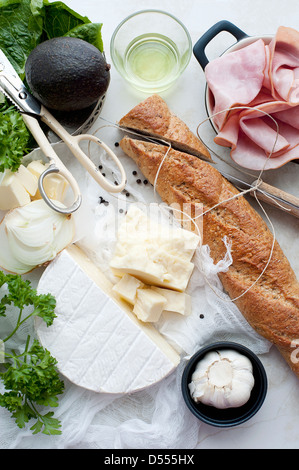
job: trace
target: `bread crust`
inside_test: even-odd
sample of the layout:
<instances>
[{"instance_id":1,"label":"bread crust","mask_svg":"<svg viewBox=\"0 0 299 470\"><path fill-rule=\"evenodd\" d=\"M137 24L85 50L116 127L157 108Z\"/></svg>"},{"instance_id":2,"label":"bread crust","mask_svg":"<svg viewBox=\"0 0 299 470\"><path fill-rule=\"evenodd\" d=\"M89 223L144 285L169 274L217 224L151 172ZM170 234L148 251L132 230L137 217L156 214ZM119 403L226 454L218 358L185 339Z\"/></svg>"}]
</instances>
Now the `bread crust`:
<instances>
[{"instance_id":1,"label":"bread crust","mask_svg":"<svg viewBox=\"0 0 299 470\"><path fill-rule=\"evenodd\" d=\"M118 124L123 127L137 131L150 136L163 139L167 142L171 143L172 147L191 154L211 160L210 153L200 140L194 135L185 123L170 111L165 101L159 95L154 94L136 106L121 119Z\"/></svg>"},{"instance_id":2,"label":"bread crust","mask_svg":"<svg viewBox=\"0 0 299 470\"><path fill-rule=\"evenodd\" d=\"M275 241L271 260L263 276L251 287L263 270L269 258L273 242L273 235L264 221L242 195L230 201L221 203L217 208L211 208L240 192L229 182L210 164L190 155L170 149L159 171L156 188L163 201L170 205L177 202L181 207L188 202L192 207L197 203L203 204L203 222L202 226L203 244L209 245L212 258L216 264L226 254L226 247L223 240L225 236L231 243L231 250L233 262L227 272L220 273L219 277L225 290L232 300L239 297L235 302L244 317L257 332L276 346L295 374L299 377L299 365L292 358L295 346L293 341L299 340L299 285L295 274L277 241ZM120 145L124 152L134 160L146 178L153 184L159 167L168 147L125 137L121 140ZM250 287L249 291L243 295L241 294Z\"/></svg>"}]
</instances>

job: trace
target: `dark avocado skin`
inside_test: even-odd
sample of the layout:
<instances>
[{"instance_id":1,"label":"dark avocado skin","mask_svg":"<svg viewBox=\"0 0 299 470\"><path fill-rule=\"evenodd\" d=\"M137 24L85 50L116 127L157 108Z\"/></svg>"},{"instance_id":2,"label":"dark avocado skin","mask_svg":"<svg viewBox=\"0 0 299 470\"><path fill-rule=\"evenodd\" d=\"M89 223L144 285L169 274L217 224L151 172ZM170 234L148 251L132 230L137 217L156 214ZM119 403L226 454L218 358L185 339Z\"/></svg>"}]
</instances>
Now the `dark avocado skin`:
<instances>
[{"instance_id":1,"label":"dark avocado skin","mask_svg":"<svg viewBox=\"0 0 299 470\"><path fill-rule=\"evenodd\" d=\"M84 109L98 101L101 96L107 91L110 81L110 67L106 62L104 55L94 46L85 41L77 38L67 37L58 37L46 41L38 45L29 55L25 67L26 80L33 95L47 108L60 111L72 111Z\"/></svg>"}]
</instances>

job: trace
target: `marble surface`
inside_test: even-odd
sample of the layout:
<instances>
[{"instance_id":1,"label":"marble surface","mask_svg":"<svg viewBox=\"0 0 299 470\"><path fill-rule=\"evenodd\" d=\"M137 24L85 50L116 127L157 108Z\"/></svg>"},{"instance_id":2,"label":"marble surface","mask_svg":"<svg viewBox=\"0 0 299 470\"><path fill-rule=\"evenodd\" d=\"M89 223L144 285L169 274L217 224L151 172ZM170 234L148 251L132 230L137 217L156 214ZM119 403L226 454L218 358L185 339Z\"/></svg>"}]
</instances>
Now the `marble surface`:
<instances>
[{"instance_id":1,"label":"marble surface","mask_svg":"<svg viewBox=\"0 0 299 470\"><path fill-rule=\"evenodd\" d=\"M107 61L111 63L109 47L111 35L120 21L131 13L144 8L156 8L165 10L180 18L189 30L193 43L211 26L220 20L226 19L234 23L249 35L259 35L274 34L279 25L283 25L298 28L298 0L286 0L283 6L279 0L207 0L111 0L107 2L95 0L65 0L66 4L76 11L87 16L94 22L103 22L102 32ZM269 387L267 396L263 406L254 418L241 426L224 430L201 424L197 449L243 449L252 448L256 449L299 448L299 383L273 346L269 353L261 356L268 375ZM204 101L205 82L203 72L193 55L190 63L182 76L174 87L161 94L167 101L172 110L176 113L195 131L199 123L206 118ZM130 88L112 67L111 72L111 82L102 114L106 119L115 122L132 107L147 96ZM274 209L269 209L269 213L277 229L277 236L283 248L288 255L295 270L299 276L299 261L297 253L299 220L293 218ZM279 179L270 175L269 179L284 189L296 195L296 184L299 175L296 167L284 171ZM207 49L208 56L211 60L235 41L229 33L222 33ZM202 127L202 132L208 144L212 144L212 132L208 125Z\"/></svg>"}]
</instances>

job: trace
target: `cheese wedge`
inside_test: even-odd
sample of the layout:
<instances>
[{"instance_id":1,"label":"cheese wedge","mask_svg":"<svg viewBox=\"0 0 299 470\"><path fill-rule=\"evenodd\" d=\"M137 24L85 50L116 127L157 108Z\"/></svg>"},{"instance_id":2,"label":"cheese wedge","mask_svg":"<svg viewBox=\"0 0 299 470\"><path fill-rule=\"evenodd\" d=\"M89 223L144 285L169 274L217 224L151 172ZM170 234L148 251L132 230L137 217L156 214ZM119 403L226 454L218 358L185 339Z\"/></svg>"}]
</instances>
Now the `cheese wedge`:
<instances>
[{"instance_id":1,"label":"cheese wedge","mask_svg":"<svg viewBox=\"0 0 299 470\"><path fill-rule=\"evenodd\" d=\"M38 284L38 293L51 293L57 298L56 317L52 326L47 327L41 319L36 318L36 331L42 345L51 352L58 362L57 367L64 376L77 385L96 392L115 393L129 393L143 389L158 382L172 372L180 362L180 356L151 324L143 323L138 320L129 305L114 294L112 284L100 270L85 255L77 246L73 245L66 249L46 268Z\"/></svg>"},{"instance_id":2,"label":"cheese wedge","mask_svg":"<svg viewBox=\"0 0 299 470\"><path fill-rule=\"evenodd\" d=\"M138 244L146 245L153 244L174 256L178 256L188 261L192 259L194 253L200 242L200 238L196 233L171 225L160 223L158 219L151 215L150 209L148 215L135 204L131 204L125 218L120 225L117 236L118 242L116 249L116 254L120 250L127 251L130 246Z\"/></svg>"},{"instance_id":3,"label":"cheese wedge","mask_svg":"<svg viewBox=\"0 0 299 470\"><path fill-rule=\"evenodd\" d=\"M136 277L146 284L156 285L180 291L184 291L188 284L189 280L194 268L194 265L191 260L200 240L199 236L186 230L157 222L132 203L125 218L121 224L118 231L117 241L113 257L110 263L110 267L114 275L121 277L126 273Z\"/></svg>"},{"instance_id":4,"label":"cheese wedge","mask_svg":"<svg viewBox=\"0 0 299 470\"><path fill-rule=\"evenodd\" d=\"M136 301L134 305L133 311L139 320L146 322L156 322L159 320L163 310L167 302L165 298L161 295L150 288L145 288L141 289L137 289Z\"/></svg>"},{"instance_id":5,"label":"cheese wedge","mask_svg":"<svg viewBox=\"0 0 299 470\"><path fill-rule=\"evenodd\" d=\"M140 280L128 274L125 274L118 283L113 286L113 291L119 295L122 298L131 304L134 305L136 301L137 289L142 288L144 285Z\"/></svg>"},{"instance_id":6,"label":"cheese wedge","mask_svg":"<svg viewBox=\"0 0 299 470\"><path fill-rule=\"evenodd\" d=\"M191 310L192 304L190 295L183 292L177 292L169 289L161 288L152 285L151 289L163 296L166 300L166 303L163 309L163 311L178 313L187 316L191 314Z\"/></svg>"},{"instance_id":7,"label":"cheese wedge","mask_svg":"<svg viewBox=\"0 0 299 470\"><path fill-rule=\"evenodd\" d=\"M194 268L193 263L169 254L165 251L150 245L139 247L138 245L131 248L131 250L123 256L114 256L110 264L112 272L117 276L122 276L125 272L136 277L146 284L162 286L180 291L185 291Z\"/></svg>"}]
</instances>

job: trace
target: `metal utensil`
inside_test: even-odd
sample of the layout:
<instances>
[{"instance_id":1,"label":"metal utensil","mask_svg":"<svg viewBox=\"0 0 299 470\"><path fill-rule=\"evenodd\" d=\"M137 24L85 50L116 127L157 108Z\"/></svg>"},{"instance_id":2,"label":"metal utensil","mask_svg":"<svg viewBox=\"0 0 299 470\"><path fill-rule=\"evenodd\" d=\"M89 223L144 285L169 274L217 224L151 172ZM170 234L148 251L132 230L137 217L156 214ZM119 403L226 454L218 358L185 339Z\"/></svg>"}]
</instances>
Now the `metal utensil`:
<instances>
[{"instance_id":1,"label":"metal utensil","mask_svg":"<svg viewBox=\"0 0 299 470\"><path fill-rule=\"evenodd\" d=\"M220 169L220 173L229 181L240 190L247 190L251 188L253 191L250 191L251 195L255 194L258 199L267 203L277 208L279 208L298 218L299 218L299 198L296 197L284 191L270 185L264 182L259 182L258 187L256 181L249 183L229 174L226 173L221 170Z\"/></svg>"}]
</instances>

